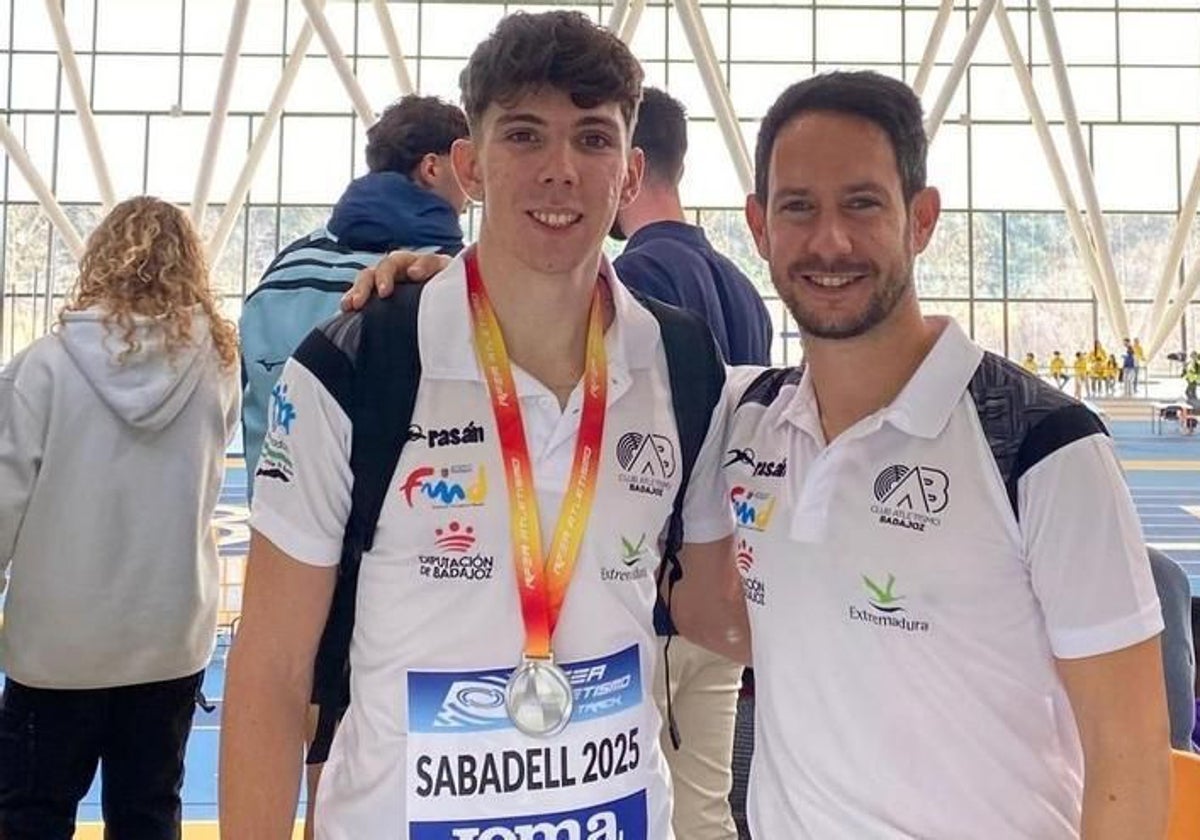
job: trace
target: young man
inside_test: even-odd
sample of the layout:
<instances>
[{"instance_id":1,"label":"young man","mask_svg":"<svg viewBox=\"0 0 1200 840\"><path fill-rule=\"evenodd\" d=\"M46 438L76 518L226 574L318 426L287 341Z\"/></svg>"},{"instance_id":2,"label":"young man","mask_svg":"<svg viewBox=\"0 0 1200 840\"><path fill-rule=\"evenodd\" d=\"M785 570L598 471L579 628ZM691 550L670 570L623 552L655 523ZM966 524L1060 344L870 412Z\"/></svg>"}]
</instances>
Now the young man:
<instances>
[{"instance_id":1,"label":"young man","mask_svg":"<svg viewBox=\"0 0 1200 840\"><path fill-rule=\"evenodd\" d=\"M622 42L575 12L511 15L476 49L461 78L472 138L452 147L453 169L469 195L484 203L479 243L423 291L418 329L423 371L412 422L425 430L476 428L477 434L410 440L395 471L373 547L362 557L353 645L351 704L334 740L318 793L317 840L403 836L424 840L538 836L671 839L668 779L657 737L660 721L649 695L656 645L652 618L658 538L671 514L679 444L658 323L618 283L599 250L616 212L636 194L643 162L629 144L643 74ZM291 832L314 654L330 602L350 499L349 421L343 381L361 321L345 317L308 339L284 370L276 408L289 422L276 436L289 455L289 480L259 475L243 619L230 659L221 760L221 829L225 837L284 838ZM718 476L720 428L711 428L686 495L686 563L716 570L729 562L733 524ZM572 718L540 691L529 706L523 686L544 678L577 700ZM544 543L552 544L551 564L541 565ZM451 574L467 557L471 574ZM549 593L537 583L552 576Z\"/></svg>"},{"instance_id":2,"label":"young man","mask_svg":"<svg viewBox=\"0 0 1200 840\"><path fill-rule=\"evenodd\" d=\"M409 95L391 104L367 133L366 160L370 173L349 183L324 227L291 243L278 254L245 302L238 326L241 339L244 393L242 421L247 474L254 476L266 431L271 395L286 360L312 328L336 314L340 297L350 286L356 271L373 264L390 249L401 248L455 255L463 248L459 219L468 202L450 167L450 145L469 134L466 118L458 107L437 98Z\"/></svg>"},{"instance_id":3,"label":"young man","mask_svg":"<svg viewBox=\"0 0 1200 840\"><path fill-rule=\"evenodd\" d=\"M788 464L786 475L759 476L739 462L725 468L738 518L737 551L752 625L757 705L756 753L750 788L751 832L764 838L923 837L1151 838L1164 833L1169 781L1168 730L1158 635L1163 625L1138 521L1112 446L1092 412L1009 363L977 348L951 319L923 317L914 291L913 264L934 233L940 207L938 192L925 184L926 143L918 99L903 83L872 73L831 73L792 86L777 99L761 125L756 154L756 192L747 199L747 218L778 292L803 332L806 366L766 374L744 369L730 376L728 446ZM703 597L689 591L687 569L675 593L678 627L686 634L703 620Z\"/></svg>"}]
</instances>

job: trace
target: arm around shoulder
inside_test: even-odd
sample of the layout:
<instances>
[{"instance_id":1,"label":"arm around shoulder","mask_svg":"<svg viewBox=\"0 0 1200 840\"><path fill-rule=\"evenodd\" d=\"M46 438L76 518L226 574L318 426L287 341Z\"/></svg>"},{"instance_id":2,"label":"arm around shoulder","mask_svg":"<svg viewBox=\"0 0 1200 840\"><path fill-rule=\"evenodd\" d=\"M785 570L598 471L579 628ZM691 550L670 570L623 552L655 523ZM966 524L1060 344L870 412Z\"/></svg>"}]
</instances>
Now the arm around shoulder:
<instances>
[{"instance_id":1,"label":"arm around shoulder","mask_svg":"<svg viewBox=\"0 0 1200 840\"><path fill-rule=\"evenodd\" d=\"M669 605L672 619L680 633L694 643L742 664L749 664L751 656L749 620L741 584L734 557L734 536L730 535L714 542L685 544L679 554L682 575L669 593L663 593Z\"/></svg>"},{"instance_id":2,"label":"arm around shoulder","mask_svg":"<svg viewBox=\"0 0 1200 840\"><path fill-rule=\"evenodd\" d=\"M231 840L285 840L291 837L297 803L315 656L336 581L337 566L314 566L295 560L255 530L251 537L241 623L229 657L220 750L220 835Z\"/></svg>"}]
</instances>

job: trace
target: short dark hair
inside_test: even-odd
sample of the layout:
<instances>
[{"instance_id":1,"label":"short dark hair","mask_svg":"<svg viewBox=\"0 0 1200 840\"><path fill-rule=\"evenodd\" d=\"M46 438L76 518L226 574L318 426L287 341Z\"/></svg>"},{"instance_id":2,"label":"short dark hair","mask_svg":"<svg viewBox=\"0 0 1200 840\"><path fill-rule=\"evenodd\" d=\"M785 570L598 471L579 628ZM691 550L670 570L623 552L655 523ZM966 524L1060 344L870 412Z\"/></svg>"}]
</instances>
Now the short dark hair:
<instances>
[{"instance_id":1,"label":"short dark hair","mask_svg":"<svg viewBox=\"0 0 1200 840\"><path fill-rule=\"evenodd\" d=\"M447 154L455 140L469 136L468 124L464 114L457 106L433 96L407 95L389 105L367 132L366 160L370 172L390 171L410 175L426 154Z\"/></svg>"},{"instance_id":2,"label":"short dark hair","mask_svg":"<svg viewBox=\"0 0 1200 840\"><path fill-rule=\"evenodd\" d=\"M592 108L611 101L618 105L628 127L633 125L641 96L642 68L628 48L617 36L592 21L580 12L557 10L533 14L517 12L504 17L490 36L477 46L460 76L463 107L472 126L477 128L486 109L493 103L510 104L527 92L546 86L566 93L578 108Z\"/></svg>"},{"instance_id":3,"label":"short dark hair","mask_svg":"<svg viewBox=\"0 0 1200 840\"><path fill-rule=\"evenodd\" d=\"M755 192L761 203L767 200L770 160L777 135L787 123L803 112L828 111L860 117L878 125L888 136L893 147L905 201L909 200L926 185L926 163L928 143L923 124L921 104L915 93L903 82L872 71L837 71L815 76L792 85L781 94L770 108L760 127L755 154Z\"/></svg>"},{"instance_id":4,"label":"short dark hair","mask_svg":"<svg viewBox=\"0 0 1200 840\"><path fill-rule=\"evenodd\" d=\"M633 135L632 145L642 149L645 156L647 176L656 178L671 185L677 185L682 177L685 158L688 146L687 129L687 113L683 104L660 89L648 87L643 90L643 97L638 112L637 123Z\"/></svg>"}]
</instances>

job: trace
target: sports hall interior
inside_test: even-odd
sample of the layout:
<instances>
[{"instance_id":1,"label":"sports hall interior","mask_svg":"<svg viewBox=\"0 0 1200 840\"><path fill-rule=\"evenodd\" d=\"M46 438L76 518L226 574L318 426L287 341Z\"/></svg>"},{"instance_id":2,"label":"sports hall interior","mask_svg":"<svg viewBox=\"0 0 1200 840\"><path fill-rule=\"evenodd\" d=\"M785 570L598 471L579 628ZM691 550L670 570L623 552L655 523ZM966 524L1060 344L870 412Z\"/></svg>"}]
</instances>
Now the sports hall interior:
<instances>
[{"instance_id":1,"label":"sports hall interior","mask_svg":"<svg viewBox=\"0 0 1200 840\"><path fill-rule=\"evenodd\" d=\"M1040 375L1053 382L1048 365L1056 351L1068 361L1065 391L1075 390L1073 359L1101 348L1119 358L1126 338L1137 338L1144 349L1135 384L1089 375L1081 394L1103 418L1117 446L1148 543L1180 563L1200 597L1200 436L1189 422L1186 371L1200 338L1200 6L1189 0L602 0L570 4L625 39L644 66L647 80L687 105L690 144L681 191L691 220L752 279L772 314L775 364L794 365L802 359L801 335L773 289L743 217L744 196L753 189L753 141L765 110L786 84L827 70L868 68L906 80L922 98L930 144L929 182L941 190L943 209L935 236L914 277L925 314L951 314L983 348L1022 363L1031 353ZM114 203L138 194L153 194L185 208L201 230L224 314L234 320L277 250L323 223L346 183L364 172L364 132L386 104L412 91L458 101L458 75L470 50L508 11L551 9L558 4L402 0L0 0L0 253L0 366L54 327L88 234ZM216 837L217 759L225 659L238 619L249 534L241 434L227 452L226 476L214 520L221 560L220 628L203 689L211 707L197 711L188 748L184 813L188 840ZM101 837L99 783L81 807L79 838ZM462 221L469 242L479 221L474 207Z\"/></svg>"}]
</instances>

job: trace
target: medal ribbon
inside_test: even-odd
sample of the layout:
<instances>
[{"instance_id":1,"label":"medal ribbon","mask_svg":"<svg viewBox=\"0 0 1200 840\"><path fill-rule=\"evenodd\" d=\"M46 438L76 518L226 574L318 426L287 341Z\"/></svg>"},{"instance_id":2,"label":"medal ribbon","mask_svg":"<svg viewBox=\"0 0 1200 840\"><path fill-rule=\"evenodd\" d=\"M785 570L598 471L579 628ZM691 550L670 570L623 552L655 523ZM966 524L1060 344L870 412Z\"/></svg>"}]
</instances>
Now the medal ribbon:
<instances>
[{"instance_id":1,"label":"medal ribbon","mask_svg":"<svg viewBox=\"0 0 1200 840\"><path fill-rule=\"evenodd\" d=\"M593 501L597 481L607 399L607 370L601 297L598 281L591 300L586 348L583 407L569 481L547 557L543 553L532 466L510 362L499 324L482 281L474 252L466 257L467 287L477 357L485 377L497 426L509 495L513 553L526 636L524 653L527 658L548 659L551 655L551 639L579 553Z\"/></svg>"}]
</instances>

